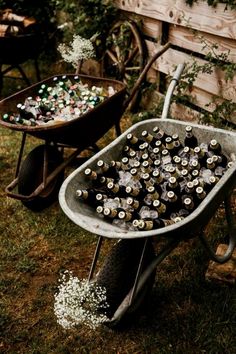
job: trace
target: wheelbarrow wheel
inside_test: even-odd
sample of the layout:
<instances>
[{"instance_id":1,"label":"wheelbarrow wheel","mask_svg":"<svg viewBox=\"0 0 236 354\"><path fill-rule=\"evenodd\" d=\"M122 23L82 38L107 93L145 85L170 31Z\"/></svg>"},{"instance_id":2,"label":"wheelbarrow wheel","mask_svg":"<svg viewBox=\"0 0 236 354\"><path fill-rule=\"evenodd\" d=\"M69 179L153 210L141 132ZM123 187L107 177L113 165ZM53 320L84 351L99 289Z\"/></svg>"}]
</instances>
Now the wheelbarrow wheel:
<instances>
[{"instance_id":1,"label":"wheelbarrow wheel","mask_svg":"<svg viewBox=\"0 0 236 354\"><path fill-rule=\"evenodd\" d=\"M131 90L134 84L139 77L145 65L147 56L146 54L147 50L139 29L137 25L134 21L128 20L130 21L118 21L110 30L106 43L107 48L103 58L103 76L110 77L122 81L127 85L128 92ZM134 110L138 99L138 91L134 96L129 105L129 110Z\"/></svg>"},{"instance_id":2,"label":"wheelbarrow wheel","mask_svg":"<svg viewBox=\"0 0 236 354\"><path fill-rule=\"evenodd\" d=\"M116 244L115 244L106 258L102 267L97 276L96 281L98 285L106 288L107 302L109 306L105 314L111 319L117 309L133 286L144 243L143 239L137 240L121 240ZM119 329L130 323L141 311L152 289L155 279L156 270L154 270L130 307L118 322L112 323L107 323L108 326ZM143 260L143 269L154 259L155 255L154 249L151 241L148 241Z\"/></svg>"},{"instance_id":3,"label":"wheelbarrow wheel","mask_svg":"<svg viewBox=\"0 0 236 354\"><path fill-rule=\"evenodd\" d=\"M19 172L18 179L18 190L19 194L26 196L30 195L43 181L43 175L44 157L45 145L39 145L30 152L25 159L22 164ZM22 203L29 209L35 211L40 211L49 206L57 199L58 194L59 190L64 178L64 171L61 171L52 181L41 193L32 199L26 200L22 200ZM48 166L48 174L50 173L58 166L63 162L63 158L61 154L55 146L47 146Z\"/></svg>"}]
</instances>

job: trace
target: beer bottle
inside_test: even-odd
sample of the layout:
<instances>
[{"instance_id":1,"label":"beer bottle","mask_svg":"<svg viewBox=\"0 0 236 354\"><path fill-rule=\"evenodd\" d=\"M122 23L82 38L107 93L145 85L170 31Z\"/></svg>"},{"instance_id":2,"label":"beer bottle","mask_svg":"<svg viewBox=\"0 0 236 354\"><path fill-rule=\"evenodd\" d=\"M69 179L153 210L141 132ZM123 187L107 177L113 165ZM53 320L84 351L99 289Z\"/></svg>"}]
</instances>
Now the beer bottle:
<instances>
[{"instance_id":1,"label":"beer bottle","mask_svg":"<svg viewBox=\"0 0 236 354\"><path fill-rule=\"evenodd\" d=\"M123 157L121 161L121 169L125 171L130 169L129 160L129 158L127 157Z\"/></svg>"},{"instance_id":2,"label":"beer bottle","mask_svg":"<svg viewBox=\"0 0 236 354\"><path fill-rule=\"evenodd\" d=\"M159 215L163 218L165 218L167 215L167 208L165 204L159 199L155 200L154 199L152 205L155 210L157 210L158 214Z\"/></svg>"},{"instance_id":3,"label":"beer bottle","mask_svg":"<svg viewBox=\"0 0 236 354\"><path fill-rule=\"evenodd\" d=\"M110 182L114 182L116 181L112 178L107 177L103 176L100 176L98 179L98 185L102 187L108 186L106 185Z\"/></svg>"},{"instance_id":4,"label":"beer bottle","mask_svg":"<svg viewBox=\"0 0 236 354\"><path fill-rule=\"evenodd\" d=\"M97 182L98 182L100 175L98 175L98 173L90 168L86 168L84 172L84 175L90 180L94 182L95 185L97 180Z\"/></svg>"},{"instance_id":5,"label":"beer bottle","mask_svg":"<svg viewBox=\"0 0 236 354\"><path fill-rule=\"evenodd\" d=\"M125 189L127 195L130 196L134 197L138 197L138 199L140 199L144 198L147 192L145 188L141 188L129 186L128 185Z\"/></svg>"},{"instance_id":6,"label":"beer bottle","mask_svg":"<svg viewBox=\"0 0 236 354\"><path fill-rule=\"evenodd\" d=\"M122 210L118 212L118 218L121 220L128 222L134 220L138 216L137 212L133 211L133 212L126 210Z\"/></svg>"},{"instance_id":7,"label":"beer bottle","mask_svg":"<svg viewBox=\"0 0 236 354\"><path fill-rule=\"evenodd\" d=\"M114 208L104 207L103 211L103 215L106 217L113 219L117 217L120 210L119 208Z\"/></svg>"},{"instance_id":8,"label":"beer bottle","mask_svg":"<svg viewBox=\"0 0 236 354\"><path fill-rule=\"evenodd\" d=\"M138 229L144 231L145 231L162 228L172 224L174 223L173 221L159 218L151 219L152 218L149 218L145 219L139 220L138 225Z\"/></svg>"},{"instance_id":9,"label":"beer bottle","mask_svg":"<svg viewBox=\"0 0 236 354\"><path fill-rule=\"evenodd\" d=\"M193 211L195 207L194 204L193 199L190 197L185 197L183 200L183 206L186 210L191 212L192 211Z\"/></svg>"},{"instance_id":10,"label":"beer bottle","mask_svg":"<svg viewBox=\"0 0 236 354\"><path fill-rule=\"evenodd\" d=\"M160 140L163 144L165 143L165 139L169 136L164 132L165 131L161 129L157 126L155 126L152 131L153 131L153 132L155 136L156 140Z\"/></svg>"},{"instance_id":11,"label":"beer bottle","mask_svg":"<svg viewBox=\"0 0 236 354\"><path fill-rule=\"evenodd\" d=\"M175 167L179 170L181 170L182 166L181 168L181 161L182 161L180 157L177 155L176 154L173 158L173 160Z\"/></svg>"},{"instance_id":12,"label":"beer bottle","mask_svg":"<svg viewBox=\"0 0 236 354\"><path fill-rule=\"evenodd\" d=\"M149 186L152 185L151 175L148 173L142 173L140 177L140 182L143 188L145 189Z\"/></svg>"},{"instance_id":13,"label":"beer bottle","mask_svg":"<svg viewBox=\"0 0 236 354\"><path fill-rule=\"evenodd\" d=\"M170 136L166 138L165 141L165 146L171 156L174 156L176 153L176 151L174 143L172 137L170 137Z\"/></svg>"},{"instance_id":14,"label":"beer bottle","mask_svg":"<svg viewBox=\"0 0 236 354\"><path fill-rule=\"evenodd\" d=\"M197 159L193 159L189 161L189 168L190 172L192 170L200 170L201 166L198 160Z\"/></svg>"},{"instance_id":15,"label":"beer bottle","mask_svg":"<svg viewBox=\"0 0 236 354\"><path fill-rule=\"evenodd\" d=\"M172 135L172 138L174 145L175 152L178 153L178 152L183 146L181 142L180 143L179 135L176 133Z\"/></svg>"},{"instance_id":16,"label":"beer bottle","mask_svg":"<svg viewBox=\"0 0 236 354\"><path fill-rule=\"evenodd\" d=\"M151 205L153 201L160 198L160 195L154 186L149 186L147 189L147 193L145 197L145 198L144 202L145 201L147 205Z\"/></svg>"},{"instance_id":17,"label":"beer bottle","mask_svg":"<svg viewBox=\"0 0 236 354\"><path fill-rule=\"evenodd\" d=\"M151 178L154 180L154 184L157 185L157 184L161 184L163 181L164 180L163 175L159 169L155 169L151 174Z\"/></svg>"},{"instance_id":18,"label":"beer bottle","mask_svg":"<svg viewBox=\"0 0 236 354\"><path fill-rule=\"evenodd\" d=\"M194 153L196 156L201 166L202 167L206 167L207 154L206 153L200 146L196 146L194 149Z\"/></svg>"},{"instance_id":19,"label":"beer bottle","mask_svg":"<svg viewBox=\"0 0 236 354\"><path fill-rule=\"evenodd\" d=\"M100 203L98 204L105 202L103 201L107 200L108 196L106 194L102 193L97 193L95 199L96 197L96 203Z\"/></svg>"},{"instance_id":20,"label":"beer bottle","mask_svg":"<svg viewBox=\"0 0 236 354\"><path fill-rule=\"evenodd\" d=\"M168 150L167 149L163 149L161 152L161 157L162 165L165 165L171 163L171 157Z\"/></svg>"},{"instance_id":21,"label":"beer bottle","mask_svg":"<svg viewBox=\"0 0 236 354\"><path fill-rule=\"evenodd\" d=\"M184 146L183 148L179 150L178 155L180 157L183 159L189 160L190 156L192 153L192 149L188 146Z\"/></svg>"},{"instance_id":22,"label":"beer bottle","mask_svg":"<svg viewBox=\"0 0 236 354\"><path fill-rule=\"evenodd\" d=\"M151 153L150 152L150 156L152 159L153 160L159 159L160 160L161 155L161 151L159 147L154 147Z\"/></svg>"},{"instance_id":23,"label":"beer bottle","mask_svg":"<svg viewBox=\"0 0 236 354\"><path fill-rule=\"evenodd\" d=\"M205 189L208 194L211 190L216 184L219 180L219 178L213 175L209 177L208 181L209 182L205 184Z\"/></svg>"},{"instance_id":24,"label":"beer bottle","mask_svg":"<svg viewBox=\"0 0 236 354\"><path fill-rule=\"evenodd\" d=\"M97 206L99 202L96 198L96 196L98 193L97 191L91 188L89 189L77 189L76 192L76 197L84 201L88 204L92 206Z\"/></svg>"},{"instance_id":25,"label":"beer bottle","mask_svg":"<svg viewBox=\"0 0 236 354\"><path fill-rule=\"evenodd\" d=\"M199 172L200 174L199 170L195 169L194 168L191 172L191 175L193 179L194 179L198 177L199 177Z\"/></svg>"},{"instance_id":26,"label":"beer bottle","mask_svg":"<svg viewBox=\"0 0 236 354\"><path fill-rule=\"evenodd\" d=\"M185 132L184 145L189 147L192 148L196 147L198 145L198 141L196 137L195 137L193 133L192 126L188 125L187 127L186 125Z\"/></svg>"},{"instance_id":27,"label":"beer bottle","mask_svg":"<svg viewBox=\"0 0 236 354\"><path fill-rule=\"evenodd\" d=\"M207 157L206 164L207 169L208 169L212 171L214 171L214 170L216 166L215 162L214 161L213 157L209 157L208 159Z\"/></svg>"},{"instance_id":28,"label":"beer bottle","mask_svg":"<svg viewBox=\"0 0 236 354\"><path fill-rule=\"evenodd\" d=\"M222 151L222 148L220 144L216 139L212 139L208 145L208 150L209 156L213 155L211 154L220 155Z\"/></svg>"},{"instance_id":29,"label":"beer bottle","mask_svg":"<svg viewBox=\"0 0 236 354\"><path fill-rule=\"evenodd\" d=\"M122 155L126 157L130 157L129 156L130 151L136 151L132 149L129 145L125 145L122 150Z\"/></svg>"},{"instance_id":30,"label":"beer bottle","mask_svg":"<svg viewBox=\"0 0 236 354\"><path fill-rule=\"evenodd\" d=\"M177 211L180 207L180 200L176 194L175 195L174 191L168 191L167 194L167 198L166 203L165 201L167 207L167 211L169 215L172 213Z\"/></svg>"},{"instance_id":31,"label":"beer bottle","mask_svg":"<svg viewBox=\"0 0 236 354\"><path fill-rule=\"evenodd\" d=\"M148 175L151 171L152 173L152 168L150 164L146 159L145 161L143 161L141 165L141 169L144 173L148 173Z\"/></svg>"},{"instance_id":32,"label":"beer bottle","mask_svg":"<svg viewBox=\"0 0 236 354\"><path fill-rule=\"evenodd\" d=\"M109 164L103 161L104 160L99 160L97 163L97 165L100 169L103 176L108 177L115 179L119 177L119 173L118 172L121 167L121 163L118 161L116 161L112 160Z\"/></svg>"},{"instance_id":33,"label":"beer bottle","mask_svg":"<svg viewBox=\"0 0 236 354\"><path fill-rule=\"evenodd\" d=\"M155 145L154 149L155 148L159 148L159 151L162 151L165 147L165 146L162 142L161 140L156 140Z\"/></svg>"},{"instance_id":34,"label":"beer bottle","mask_svg":"<svg viewBox=\"0 0 236 354\"><path fill-rule=\"evenodd\" d=\"M204 187L198 186L195 191L195 199L196 205L200 204L202 200L206 197L206 191L202 188Z\"/></svg>"},{"instance_id":35,"label":"beer bottle","mask_svg":"<svg viewBox=\"0 0 236 354\"><path fill-rule=\"evenodd\" d=\"M178 182L177 181L176 177L172 176L168 179L168 181L166 186L166 190L171 191L171 190L175 192L174 193L178 196L180 193L180 187Z\"/></svg>"},{"instance_id":36,"label":"beer bottle","mask_svg":"<svg viewBox=\"0 0 236 354\"><path fill-rule=\"evenodd\" d=\"M153 162L153 168L156 169L160 168L161 166L161 160L159 159L155 159Z\"/></svg>"},{"instance_id":37,"label":"beer bottle","mask_svg":"<svg viewBox=\"0 0 236 354\"><path fill-rule=\"evenodd\" d=\"M141 161L148 161L150 165L151 164L153 163L153 162L148 153L143 153L141 156Z\"/></svg>"},{"instance_id":38,"label":"beer bottle","mask_svg":"<svg viewBox=\"0 0 236 354\"><path fill-rule=\"evenodd\" d=\"M131 133L128 133L126 137L127 142L127 146L128 145L132 147L132 149L137 150L140 144L144 143L143 142L142 140L135 136Z\"/></svg>"},{"instance_id":39,"label":"beer bottle","mask_svg":"<svg viewBox=\"0 0 236 354\"><path fill-rule=\"evenodd\" d=\"M137 210L139 209L141 205L140 201L139 201L136 199L132 197L127 197L126 201L128 206L133 209Z\"/></svg>"},{"instance_id":40,"label":"beer bottle","mask_svg":"<svg viewBox=\"0 0 236 354\"><path fill-rule=\"evenodd\" d=\"M153 147L155 146L155 143L157 139L150 133L146 130L144 130L141 135L144 140Z\"/></svg>"},{"instance_id":41,"label":"beer bottle","mask_svg":"<svg viewBox=\"0 0 236 354\"><path fill-rule=\"evenodd\" d=\"M221 153L220 155L217 155L217 165L223 167L221 168L226 168L228 161L227 157Z\"/></svg>"},{"instance_id":42,"label":"beer bottle","mask_svg":"<svg viewBox=\"0 0 236 354\"><path fill-rule=\"evenodd\" d=\"M186 185L184 190L186 194L190 195L194 193L194 185L192 181L188 181Z\"/></svg>"},{"instance_id":43,"label":"beer bottle","mask_svg":"<svg viewBox=\"0 0 236 354\"><path fill-rule=\"evenodd\" d=\"M120 197L122 197L126 195L125 187L121 185L117 184L119 183L109 182L107 185L108 192L109 191L114 195L118 195L118 193Z\"/></svg>"},{"instance_id":44,"label":"beer bottle","mask_svg":"<svg viewBox=\"0 0 236 354\"><path fill-rule=\"evenodd\" d=\"M103 211L104 213L104 207L100 205L98 207L97 205L96 212L100 215L98 216L103 217L104 216Z\"/></svg>"}]
</instances>

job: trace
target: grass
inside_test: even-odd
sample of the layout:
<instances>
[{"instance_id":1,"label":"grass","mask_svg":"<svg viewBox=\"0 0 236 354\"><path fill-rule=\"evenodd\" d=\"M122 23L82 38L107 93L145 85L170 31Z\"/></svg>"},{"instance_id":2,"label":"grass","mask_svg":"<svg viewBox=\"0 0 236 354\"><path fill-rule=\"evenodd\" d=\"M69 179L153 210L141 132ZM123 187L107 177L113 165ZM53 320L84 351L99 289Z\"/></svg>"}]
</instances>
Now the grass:
<instances>
[{"instance_id":1,"label":"grass","mask_svg":"<svg viewBox=\"0 0 236 354\"><path fill-rule=\"evenodd\" d=\"M75 330L66 331L57 324L53 311L54 294L57 288L60 270L69 269L80 278L87 278L97 237L83 230L74 224L65 216L57 202L40 213L34 213L23 206L21 202L6 196L4 189L13 177L20 141L20 134L0 127L0 180L1 184L0 195L1 200L0 221L0 351L9 354L64 354L68 353L103 354L158 354L177 353L198 354L202 353L213 354L234 354L236 350L235 340L236 308L235 286L206 281L204 276L207 268L209 259L198 238L184 242L167 257L158 268L155 285L146 309L134 323L124 331L114 331L106 327L101 327L94 331L81 327ZM208 235L223 234L224 230L223 218L220 213L208 227ZM27 147L28 151L39 142L35 138L30 138ZM112 241L106 240L104 257Z\"/></svg>"}]
</instances>

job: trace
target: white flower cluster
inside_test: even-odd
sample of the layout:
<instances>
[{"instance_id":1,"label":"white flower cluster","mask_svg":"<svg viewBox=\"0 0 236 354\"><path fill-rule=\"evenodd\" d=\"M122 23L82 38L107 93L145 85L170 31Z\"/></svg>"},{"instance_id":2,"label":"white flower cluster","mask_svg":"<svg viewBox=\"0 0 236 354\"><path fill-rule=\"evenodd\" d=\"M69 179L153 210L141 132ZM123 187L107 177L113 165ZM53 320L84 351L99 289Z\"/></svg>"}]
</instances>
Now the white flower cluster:
<instances>
[{"instance_id":1,"label":"white flower cluster","mask_svg":"<svg viewBox=\"0 0 236 354\"><path fill-rule=\"evenodd\" d=\"M73 38L72 42L71 42L68 47L67 45L63 43L58 46L58 50L65 61L71 63L76 68L79 62L79 61L84 60L91 59L89 58L95 57L95 53L94 48L92 42L88 39L86 39L78 35L74 35Z\"/></svg>"},{"instance_id":2,"label":"white flower cluster","mask_svg":"<svg viewBox=\"0 0 236 354\"><path fill-rule=\"evenodd\" d=\"M57 318L57 322L65 329L70 329L82 324L87 326L91 329L96 329L101 324L108 320L107 316L100 312L108 307L106 300L106 289L98 286L94 283L89 282L85 279L81 280L73 276L71 272L65 271L60 279L60 284L58 288L59 292L55 294L54 311Z\"/></svg>"}]
</instances>

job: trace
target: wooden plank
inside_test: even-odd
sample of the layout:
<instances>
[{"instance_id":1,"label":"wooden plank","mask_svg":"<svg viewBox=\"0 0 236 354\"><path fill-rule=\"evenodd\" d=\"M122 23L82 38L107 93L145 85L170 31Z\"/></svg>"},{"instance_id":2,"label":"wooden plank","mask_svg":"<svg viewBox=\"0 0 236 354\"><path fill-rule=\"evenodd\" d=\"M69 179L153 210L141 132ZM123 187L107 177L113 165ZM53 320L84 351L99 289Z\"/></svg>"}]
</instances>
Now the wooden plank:
<instances>
[{"instance_id":1,"label":"wooden plank","mask_svg":"<svg viewBox=\"0 0 236 354\"><path fill-rule=\"evenodd\" d=\"M170 25L169 30L169 35L168 40L173 44L192 51L206 55L207 54L212 51L213 46L215 45L219 46L214 51L216 55L222 54L226 55L226 57L229 62L236 63L236 41L231 39L221 37L202 32L193 33L194 31L186 27L178 26L174 25ZM206 43L207 47L203 48ZM202 38L204 37L204 43Z\"/></svg>"},{"instance_id":2,"label":"wooden plank","mask_svg":"<svg viewBox=\"0 0 236 354\"><path fill-rule=\"evenodd\" d=\"M161 42L162 34L162 21L160 21L145 17L143 17L142 24L143 22L142 31L143 35L146 36L153 38L155 41L160 43Z\"/></svg>"},{"instance_id":3,"label":"wooden plank","mask_svg":"<svg viewBox=\"0 0 236 354\"><path fill-rule=\"evenodd\" d=\"M200 119L203 115L197 111L182 104L177 104L173 102L170 107L170 111L168 116L174 118L178 120L187 121L198 123ZM154 91L149 93L147 92L143 95L141 105L142 109L149 110L147 111L151 111L154 109L163 102L164 98L164 95L157 91Z\"/></svg>"},{"instance_id":4,"label":"wooden plank","mask_svg":"<svg viewBox=\"0 0 236 354\"><path fill-rule=\"evenodd\" d=\"M200 73L194 82L194 86L201 89L205 91L229 100L236 102L236 74L232 81L226 82L224 78L224 72L217 68L213 68L212 74L204 74ZM198 58L194 58L188 54L182 52L171 48L166 52L154 63L153 68L168 75L172 74L175 69L176 65L183 63L192 63L195 59L199 65L204 65L207 61ZM155 53L158 48L158 45L156 45L152 42L146 41L147 46L150 57Z\"/></svg>"},{"instance_id":5,"label":"wooden plank","mask_svg":"<svg viewBox=\"0 0 236 354\"><path fill-rule=\"evenodd\" d=\"M197 111L190 108L184 105L173 103L172 102L170 109L170 116L173 118L183 121L189 121L195 123L199 123L200 119L202 115Z\"/></svg>"},{"instance_id":6,"label":"wooden plank","mask_svg":"<svg viewBox=\"0 0 236 354\"><path fill-rule=\"evenodd\" d=\"M206 1L200 0L191 7L187 5L184 0L115 0L115 3L118 8L124 11L132 12L137 14L174 24L186 26L186 22L188 22L192 28L205 32L217 35L220 35L227 38L236 39L236 28L235 24L236 14L236 10L229 9L225 10L225 4L217 4L216 8L209 6Z\"/></svg>"}]
</instances>

